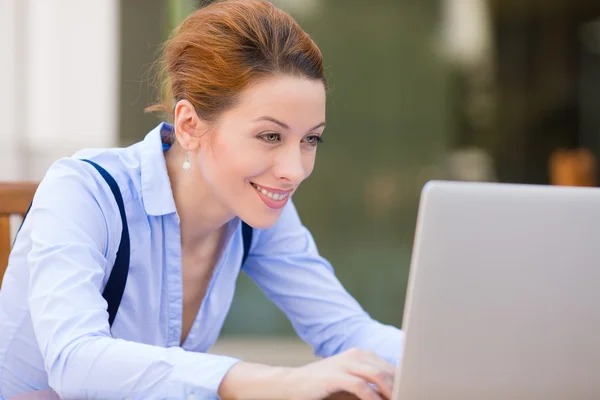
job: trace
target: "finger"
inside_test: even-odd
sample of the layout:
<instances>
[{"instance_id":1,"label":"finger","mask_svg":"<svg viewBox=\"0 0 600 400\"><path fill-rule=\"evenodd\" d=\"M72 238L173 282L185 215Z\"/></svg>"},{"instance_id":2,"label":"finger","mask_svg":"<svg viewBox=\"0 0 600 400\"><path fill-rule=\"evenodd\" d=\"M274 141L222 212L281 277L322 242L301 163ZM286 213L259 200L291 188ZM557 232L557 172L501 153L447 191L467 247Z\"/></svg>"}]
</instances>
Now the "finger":
<instances>
[{"instance_id":1,"label":"finger","mask_svg":"<svg viewBox=\"0 0 600 400\"><path fill-rule=\"evenodd\" d=\"M357 377L347 377L349 378L341 382L341 389L355 396L361 400L384 400L366 381Z\"/></svg>"},{"instance_id":2,"label":"finger","mask_svg":"<svg viewBox=\"0 0 600 400\"><path fill-rule=\"evenodd\" d=\"M380 396L383 400L392 400L392 394L389 395L391 396L385 396L387 395L383 394L379 388L380 387L374 387L374 389Z\"/></svg>"},{"instance_id":3,"label":"finger","mask_svg":"<svg viewBox=\"0 0 600 400\"><path fill-rule=\"evenodd\" d=\"M389 374L389 372L372 364L366 363L354 363L348 367L348 371L362 380L376 385L379 392L386 398L392 398L392 391L394 376Z\"/></svg>"},{"instance_id":4,"label":"finger","mask_svg":"<svg viewBox=\"0 0 600 400\"><path fill-rule=\"evenodd\" d=\"M379 368L387 372L390 376L395 376L396 371L396 367L392 364L382 358L376 353L372 351L366 351L367 360L375 364Z\"/></svg>"},{"instance_id":5,"label":"finger","mask_svg":"<svg viewBox=\"0 0 600 400\"><path fill-rule=\"evenodd\" d=\"M341 354L344 356L351 359L364 363L368 363L373 364L377 367L387 372L390 376L395 376L396 367L382 358L376 353L370 350L364 350L357 348L352 348Z\"/></svg>"},{"instance_id":6,"label":"finger","mask_svg":"<svg viewBox=\"0 0 600 400\"><path fill-rule=\"evenodd\" d=\"M379 392L387 398L391 398L393 385L396 372L395 366L388 362L372 351L367 351L357 348L353 348L346 351L343 355L347 360L347 368L354 366L354 375L358 375L370 382L378 386Z\"/></svg>"},{"instance_id":7,"label":"finger","mask_svg":"<svg viewBox=\"0 0 600 400\"><path fill-rule=\"evenodd\" d=\"M393 388L393 385L395 378L397 370L395 366L379 356L378 354L372 351L364 352L365 359L364 363L368 363L381 370L387 375L386 380L389 386Z\"/></svg>"}]
</instances>

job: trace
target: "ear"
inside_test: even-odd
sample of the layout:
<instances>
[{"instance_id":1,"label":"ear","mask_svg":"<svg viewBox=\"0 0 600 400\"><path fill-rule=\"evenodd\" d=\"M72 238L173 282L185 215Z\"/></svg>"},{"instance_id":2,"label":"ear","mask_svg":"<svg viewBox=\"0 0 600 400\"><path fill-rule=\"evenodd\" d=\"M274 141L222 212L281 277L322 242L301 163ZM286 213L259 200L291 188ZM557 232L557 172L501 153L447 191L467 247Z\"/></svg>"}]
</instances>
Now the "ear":
<instances>
[{"instance_id":1,"label":"ear","mask_svg":"<svg viewBox=\"0 0 600 400\"><path fill-rule=\"evenodd\" d=\"M206 123L198 116L192 104L187 100L181 100L176 103L174 114L174 126L177 140L181 146L183 148L188 151L196 151L200 145L201 137L206 131L208 127Z\"/></svg>"}]
</instances>

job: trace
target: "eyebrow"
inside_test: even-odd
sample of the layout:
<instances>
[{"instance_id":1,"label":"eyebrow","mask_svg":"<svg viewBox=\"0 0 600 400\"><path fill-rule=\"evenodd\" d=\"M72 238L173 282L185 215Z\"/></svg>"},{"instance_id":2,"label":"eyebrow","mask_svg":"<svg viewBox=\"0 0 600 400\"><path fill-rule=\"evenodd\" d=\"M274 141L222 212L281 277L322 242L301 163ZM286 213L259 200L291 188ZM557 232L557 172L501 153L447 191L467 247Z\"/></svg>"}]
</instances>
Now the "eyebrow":
<instances>
[{"instance_id":1,"label":"eyebrow","mask_svg":"<svg viewBox=\"0 0 600 400\"><path fill-rule=\"evenodd\" d=\"M256 121L269 121L274 123L280 126L284 129L288 130L290 129L289 125L285 124L285 123L274 118L269 116L264 116L253 120ZM309 131L312 131L317 129L323 126L325 126L325 121L324 121L309 129Z\"/></svg>"}]
</instances>

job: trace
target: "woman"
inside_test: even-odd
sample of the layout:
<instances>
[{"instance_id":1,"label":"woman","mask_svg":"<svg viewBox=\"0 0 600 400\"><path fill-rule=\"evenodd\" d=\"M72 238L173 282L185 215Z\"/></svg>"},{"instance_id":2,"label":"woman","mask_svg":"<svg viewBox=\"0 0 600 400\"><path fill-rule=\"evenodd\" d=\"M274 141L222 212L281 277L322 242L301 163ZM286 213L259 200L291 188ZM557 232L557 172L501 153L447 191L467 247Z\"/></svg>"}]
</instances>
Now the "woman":
<instances>
[{"instance_id":1,"label":"woman","mask_svg":"<svg viewBox=\"0 0 600 400\"><path fill-rule=\"evenodd\" d=\"M373 321L341 286L328 262L320 257L309 231L302 225L290 198L314 168L316 149L325 128L326 87L320 50L288 15L262 0L223 1L198 10L186 19L166 44L162 61L165 78L165 104L151 108L172 112L172 124L162 123L140 142L126 149L85 150L54 163L43 180L15 243L0 296L0 398L5 399L31 391L52 388L62 398L141 398L319 399L344 390L363 400L390 398L395 363L402 350L402 331ZM298 334L324 359L297 369L247 363L233 358L204 353L216 340L231 303L241 263L243 269L288 316Z\"/></svg>"}]
</instances>

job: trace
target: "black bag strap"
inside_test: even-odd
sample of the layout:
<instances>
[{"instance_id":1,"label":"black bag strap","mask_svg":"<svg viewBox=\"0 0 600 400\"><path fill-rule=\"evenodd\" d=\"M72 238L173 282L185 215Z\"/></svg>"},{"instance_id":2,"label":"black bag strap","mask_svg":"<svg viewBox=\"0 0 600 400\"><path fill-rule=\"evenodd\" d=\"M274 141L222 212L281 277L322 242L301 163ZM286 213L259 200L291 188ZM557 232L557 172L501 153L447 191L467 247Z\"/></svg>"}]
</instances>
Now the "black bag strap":
<instances>
[{"instance_id":1,"label":"black bag strap","mask_svg":"<svg viewBox=\"0 0 600 400\"><path fill-rule=\"evenodd\" d=\"M130 259L130 243L128 226L122 196L118 185L112 176L103 168L94 162L86 159L82 159L86 162L93 166L101 175L109 186L117 203L119 209L122 222L122 231L121 238L115 261L115 263L103 292L103 296L107 302L107 310L109 314L109 325L112 326L122 299L128 275ZM23 221L17 232L18 235L31 208L31 203L23 218Z\"/></svg>"},{"instance_id":2,"label":"black bag strap","mask_svg":"<svg viewBox=\"0 0 600 400\"><path fill-rule=\"evenodd\" d=\"M83 159L82 161L86 162L93 166L100 174L109 186L113 194L118 206L122 223L122 229L121 238L114 265L102 295L107 302L107 309L109 316L109 325L112 326L121 302L124 292L128 276L130 261L130 240L127 220L122 195L118 185L112 176L102 167L91 160ZM253 234L253 228L244 222L242 222L243 252L242 267L248 256Z\"/></svg>"},{"instance_id":3,"label":"black bag strap","mask_svg":"<svg viewBox=\"0 0 600 400\"><path fill-rule=\"evenodd\" d=\"M122 230L120 243L118 248L114 265L102 294L108 305L107 309L109 316L109 326L113 324L123 296L128 276L130 261L130 242L128 226L125 211L123 199L118 185L112 176L103 168L91 160L83 159L82 161L86 162L93 166L100 174L109 186L113 194L118 206L122 223Z\"/></svg>"},{"instance_id":4,"label":"black bag strap","mask_svg":"<svg viewBox=\"0 0 600 400\"><path fill-rule=\"evenodd\" d=\"M242 227L243 249L243 255L241 264L242 268L248 256L251 243L253 234L253 228L244 222L242 222Z\"/></svg>"}]
</instances>

